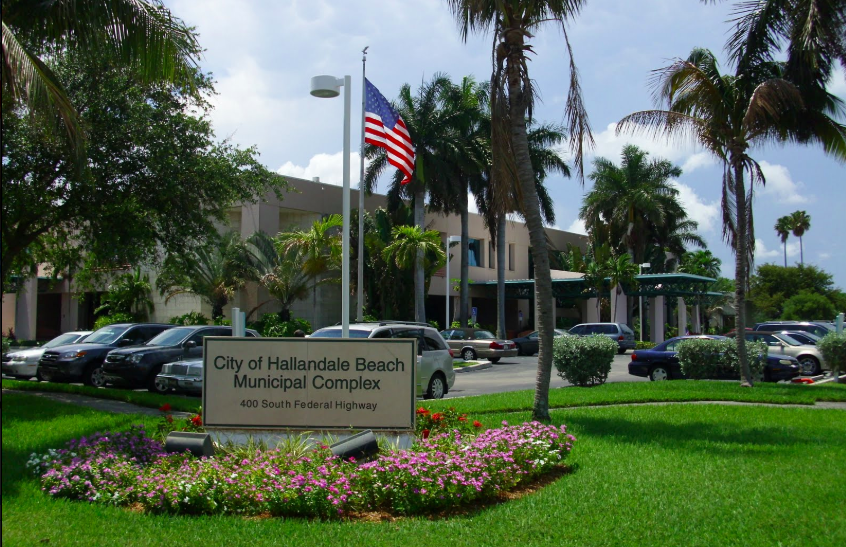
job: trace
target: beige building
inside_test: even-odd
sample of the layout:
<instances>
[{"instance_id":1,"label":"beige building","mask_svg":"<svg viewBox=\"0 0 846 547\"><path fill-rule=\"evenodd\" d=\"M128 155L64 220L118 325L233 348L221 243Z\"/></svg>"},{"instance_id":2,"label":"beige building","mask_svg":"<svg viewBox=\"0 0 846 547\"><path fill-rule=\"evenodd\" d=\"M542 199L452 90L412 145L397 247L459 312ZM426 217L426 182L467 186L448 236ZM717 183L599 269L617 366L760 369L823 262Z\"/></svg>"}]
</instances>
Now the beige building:
<instances>
[{"instance_id":1,"label":"beige building","mask_svg":"<svg viewBox=\"0 0 846 547\"><path fill-rule=\"evenodd\" d=\"M43 275L25 281L17 294L4 294L1 325L5 334L12 327L19 339L46 339L66 331L92 327L94 319L92 293L80 300L72 283L62 278L55 284ZM342 188L336 185L287 177L292 189L281 201L271 194L265 202L234 207L229 213L230 227L246 238L260 229L272 235L290 228L308 228L314 221L342 210ZM323 285L308 299L296 302L292 310L293 316L309 320L315 328L341 322L341 293L339 285ZM496 280L496 255L481 216L470 213L469 232L471 240L469 279L476 282ZM529 279L529 234L523 222L507 222L506 233L507 250L505 270L507 280ZM193 296L178 296L165 303L154 290L155 309L150 321L164 321L190 311L199 311L210 317L211 308ZM278 311L262 291L255 286L248 286L240 291L224 312L230 317L231 306L253 314L247 320L255 320L260 314ZM484 325L496 325L496 300L490 286L470 285L471 306L478 309L478 321ZM530 299L507 300L506 320L509 333L532 328L534 315ZM427 318L443 323L445 319L446 287L445 269L433 276L427 300ZM426 226L439 232L443 242L449 236L460 235L460 218L456 215L444 216L427 212ZM565 251L568 243L585 248L586 236L547 228L548 241L557 249ZM451 250L450 278L460 277L460 250L454 246ZM387 204L385 195L365 196L365 210L372 211ZM556 309L556 316L577 319L586 311L570 307ZM554 271L553 278L582 277L577 273ZM454 318L458 303L458 293L454 293L450 317ZM350 201L357 207L359 193L353 189ZM155 272L149 274L155 288ZM349 309L356 310L354 298ZM356 279L356 272L351 272L351 279Z\"/></svg>"}]
</instances>

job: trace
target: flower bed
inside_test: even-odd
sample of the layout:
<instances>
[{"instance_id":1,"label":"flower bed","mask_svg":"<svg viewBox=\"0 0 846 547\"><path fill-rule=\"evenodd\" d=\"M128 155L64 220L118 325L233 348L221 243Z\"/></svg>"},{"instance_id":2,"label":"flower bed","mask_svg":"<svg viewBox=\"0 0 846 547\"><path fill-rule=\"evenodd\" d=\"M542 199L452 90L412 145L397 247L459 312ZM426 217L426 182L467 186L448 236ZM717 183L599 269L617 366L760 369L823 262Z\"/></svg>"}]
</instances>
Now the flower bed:
<instances>
[{"instance_id":1,"label":"flower bed","mask_svg":"<svg viewBox=\"0 0 846 547\"><path fill-rule=\"evenodd\" d=\"M198 459L185 454L165 454L161 443L149 438L141 427L122 433L100 434L72 441L64 448L40 456L33 454L28 464L41 476L43 490L53 496L119 506L135 506L154 513L187 514L222 514L336 517L360 511L383 511L405 515L427 513L476 502L496 499L504 492L528 482L560 465L571 449L575 438L566 433L566 426L550 426L535 422L512 425L503 422L501 427L470 434L457 429L430 429L426 439L420 438L412 449L383 453L371 462L344 461L332 455L327 446L320 446L306 456L295 457L281 450L257 450L245 458L243 452ZM466 430L481 429L470 421Z\"/></svg>"}]
</instances>

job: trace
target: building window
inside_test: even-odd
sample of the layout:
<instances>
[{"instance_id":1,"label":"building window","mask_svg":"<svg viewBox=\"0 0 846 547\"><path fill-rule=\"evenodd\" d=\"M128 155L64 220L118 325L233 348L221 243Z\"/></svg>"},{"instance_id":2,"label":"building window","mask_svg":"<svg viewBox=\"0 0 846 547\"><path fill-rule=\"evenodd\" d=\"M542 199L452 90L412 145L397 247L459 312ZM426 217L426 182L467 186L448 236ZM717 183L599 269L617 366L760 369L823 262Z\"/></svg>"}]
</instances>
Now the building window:
<instances>
[{"instance_id":1,"label":"building window","mask_svg":"<svg viewBox=\"0 0 846 547\"><path fill-rule=\"evenodd\" d=\"M488 266L491 270L495 268L495 254L493 245L492 241L493 240L489 241L488 252Z\"/></svg>"},{"instance_id":2,"label":"building window","mask_svg":"<svg viewBox=\"0 0 846 547\"><path fill-rule=\"evenodd\" d=\"M484 264L482 252L482 240L475 239L469 238L469 247L468 260L469 266L482 267Z\"/></svg>"},{"instance_id":3,"label":"building window","mask_svg":"<svg viewBox=\"0 0 846 547\"><path fill-rule=\"evenodd\" d=\"M515 245L511 242L508 246L508 267L509 271L515 271Z\"/></svg>"}]
</instances>

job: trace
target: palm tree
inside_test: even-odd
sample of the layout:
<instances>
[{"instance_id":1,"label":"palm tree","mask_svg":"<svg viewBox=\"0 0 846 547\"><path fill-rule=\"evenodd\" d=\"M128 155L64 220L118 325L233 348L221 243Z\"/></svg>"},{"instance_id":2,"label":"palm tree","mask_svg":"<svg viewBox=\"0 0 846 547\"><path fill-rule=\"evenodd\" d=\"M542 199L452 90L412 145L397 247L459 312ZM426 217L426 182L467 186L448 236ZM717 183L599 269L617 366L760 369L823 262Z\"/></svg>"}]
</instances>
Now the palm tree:
<instances>
[{"instance_id":1,"label":"palm tree","mask_svg":"<svg viewBox=\"0 0 846 547\"><path fill-rule=\"evenodd\" d=\"M790 228L794 236L799 237L800 243L800 264L804 265L803 241L802 237L806 231L810 228L811 217L804 211L795 211L788 217L789 219Z\"/></svg>"},{"instance_id":2,"label":"palm tree","mask_svg":"<svg viewBox=\"0 0 846 547\"><path fill-rule=\"evenodd\" d=\"M191 255L171 255L166 258L163 268L156 282L156 286L166 303L176 295L193 294L206 301L212 308L212 318L217 319L223 316L223 309L234 295L236 290L243 286L250 277L248 266L244 259L244 245L238 232L229 232L199 248Z\"/></svg>"},{"instance_id":3,"label":"palm tree","mask_svg":"<svg viewBox=\"0 0 846 547\"><path fill-rule=\"evenodd\" d=\"M76 111L60 81L44 59L53 47L99 51L128 66L137 67L141 75L149 81L183 82L193 87L193 73L201 50L193 32L167 10L160 0L53 0L48 2L4 1L2 5L2 92L14 97L16 102L26 102L32 111L42 113L52 112L60 116L72 140L79 145L82 133Z\"/></svg>"},{"instance_id":4,"label":"palm tree","mask_svg":"<svg viewBox=\"0 0 846 547\"><path fill-rule=\"evenodd\" d=\"M548 396L552 362L553 319L551 274L546 238L535 185L535 177L529 151L527 124L531 122L535 93L528 69L529 54L533 49L528 41L542 24L550 21L560 25L570 58L570 82L566 110L571 149L575 152L574 162L579 174L583 176L582 159L583 146L593 144L587 115L581 97L580 87L565 24L576 16L584 4L584 0L514 0L507 2L499 0L448 0L448 5L458 21L462 38L466 40L470 32L493 33L493 73L491 78L492 160L491 180L494 193L509 194L514 187L512 182L516 177L520 207L528 228L535 271L536 300L538 309L539 351L533 418L540 420L549 420Z\"/></svg>"},{"instance_id":5,"label":"palm tree","mask_svg":"<svg viewBox=\"0 0 846 547\"><path fill-rule=\"evenodd\" d=\"M765 181L759 165L748 153L752 146L768 142L807 141L801 131L813 129L816 142L822 143L827 151L846 160L846 128L819 111L813 113L806 110L799 89L784 78L784 63L762 61L746 65L733 76L720 74L715 56L706 49L694 49L687 59L678 59L668 66L655 72L654 83L657 101L668 109L637 112L625 117L618 123L617 131L640 130L677 138L693 138L723 162L724 168L722 187L723 233L735 252L737 330L742 333L746 323L745 300L754 245L751 199L754 183ZM752 385L744 337L737 336L737 345L743 376L742 385ZM815 118L817 124L812 128L795 124L797 113ZM744 176L748 171L752 182L747 194Z\"/></svg>"},{"instance_id":6,"label":"palm tree","mask_svg":"<svg viewBox=\"0 0 846 547\"><path fill-rule=\"evenodd\" d=\"M665 231L672 212L683 211L678 203L678 190L668 182L670 178L681 176L682 170L667 160L659 159L648 160L648 153L633 145L626 145L622 151L622 163L620 167L602 157L594 159L594 171L588 176L594 183L594 187L585 197L579 216L590 230L599 221L609 224L613 246L619 241L634 263L643 262L646 247L657 233Z\"/></svg>"},{"instance_id":7,"label":"palm tree","mask_svg":"<svg viewBox=\"0 0 846 547\"><path fill-rule=\"evenodd\" d=\"M446 255L441 246L440 236L438 232L433 230L424 231L416 226L395 226L392 230L393 242L382 250L382 256L385 261L393 261L398 268L405 270L410 268L418 263L418 257L423 256L424 267L431 273L445 265Z\"/></svg>"},{"instance_id":8,"label":"palm tree","mask_svg":"<svg viewBox=\"0 0 846 547\"><path fill-rule=\"evenodd\" d=\"M456 128L463 127L466 111L462 108L454 109L459 104L449 99L454 87L448 77L436 73L430 81L422 84L414 97L408 84L401 86L398 102L394 106L404 121L415 148L415 168L411 181L405 185L400 184L404 176L398 171L393 178L388 193L389 209L394 210L399 206L403 197L411 197L413 204L415 225L423 232L425 212L424 207L426 192L433 196L442 196L451 194L448 189L461 186L455 166L460 161L465 151L464 135ZM365 192L372 193L380 175L388 165L386 150L368 144L365 148L365 156L371 160L364 177ZM415 315L417 321L425 322L425 284L424 259L420 256L415 267Z\"/></svg>"},{"instance_id":9,"label":"palm tree","mask_svg":"<svg viewBox=\"0 0 846 547\"><path fill-rule=\"evenodd\" d=\"M312 281L313 298L315 309L317 308L317 288L324 283L324 275L340 271L342 259L341 235L339 229L343 223L343 217L338 214L332 214L323 219L314 221L308 230L293 230L279 233L275 238L280 254L294 253L301 255L303 271Z\"/></svg>"},{"instance_id":10,"label":"palm tree","mask_svg":"<svg viewBox=\"0 0 846 547\"><path fill-rule=\"evenodd\" d=\"M721 260L713 255L710 250L696 250L698 251L688 252L682 255L678 270L679 272L715 278L719 278L721 271Z\"/></svg>"},{"instance_id":11,"label":"palm tree","mask_svg":"<svg viewBox=\"0 0 846 547\"><path fill-rule=\"evenodd\" d=\"M142 276L140 268L136 268L134 273L126 273L118 277L114 282L109 285L108 292L102 297L100 306L95 311L96 315L108 309L109 314L122 313L130 315L140 320L146 320L154 308L154 304L149 295L152 289L148 273Z\"/></svg>"},{"instance_id":12,"label":"palm tree","mask_svg":"<svg viewBox=\"0 0 846 547\"><path fill-rule=\"evenodd\" d=\"M615 258L611 257L607 263L607 270L610 281L611 288L615 291L614 308L611 312L611 322L617 322L617 308L622 290L622 286L630 286L635 283L639 268L637 264L632 263L628 254L623 254Z\"/></svg>"},{"instance_id":13,"label":"palm tree","mask_svg":"<svg viewBox=\"0 0 846 547\"><path fill-rule=\"evenodd\" d=\"M290 309L296 301L307 298L314 277L306 272L305 255L293 251L280 253L277 249L278 242L264 232L260 231L250 236L246 242L246 247L248 262L251 268L251 278L267 291L279 304L281 308L279 314L281 320L286 321L291 319ZM258 304L246 314L247 319L257 310L270 301L266 301Z\"/></svg>"},{"instance_id":14,"label":"palm tree","mask_svg":"<svg viewBox=\"0 0 846 547\"><path fill-rule=\"evenodd\" d=\"M791 222L789 216L783 216L778 219L774 227L783 245L784 259L784 266L786 269L787 265L786 243L791 231Z\"/></svg>"}]
</instances>

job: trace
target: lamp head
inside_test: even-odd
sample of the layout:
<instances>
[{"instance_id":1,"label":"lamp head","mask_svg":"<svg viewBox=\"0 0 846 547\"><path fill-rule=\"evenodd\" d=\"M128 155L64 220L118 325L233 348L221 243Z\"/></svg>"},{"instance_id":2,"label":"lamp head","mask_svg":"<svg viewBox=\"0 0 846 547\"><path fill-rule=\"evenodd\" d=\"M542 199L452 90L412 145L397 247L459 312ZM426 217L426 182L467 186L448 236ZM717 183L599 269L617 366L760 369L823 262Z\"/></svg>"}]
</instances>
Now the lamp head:
<instances>
[{"instance_id":1,"label":"lamp head","mask_svg":"<svg viewBox=\"0 0 846 547\"><path fill-rule=\"evenodd\" d=\"M340 95L340 88L343 83L343 79L339 79L330 75L319 75L311 78L311 89L310 94L316 97L323 98L332 98Z\"/></svg>"}]
</instances>

